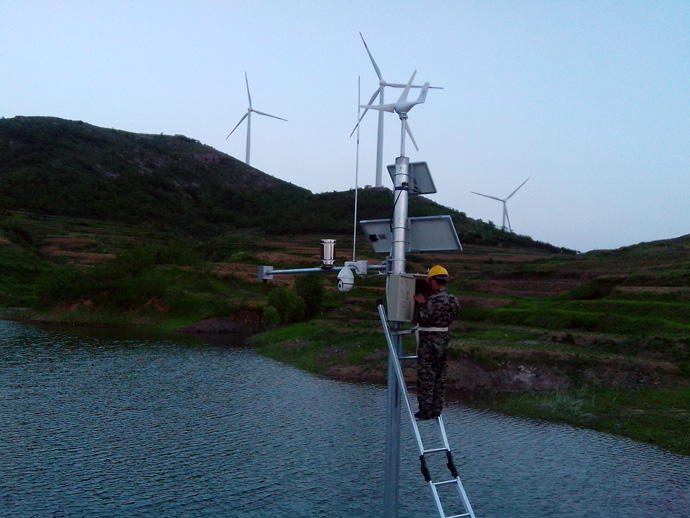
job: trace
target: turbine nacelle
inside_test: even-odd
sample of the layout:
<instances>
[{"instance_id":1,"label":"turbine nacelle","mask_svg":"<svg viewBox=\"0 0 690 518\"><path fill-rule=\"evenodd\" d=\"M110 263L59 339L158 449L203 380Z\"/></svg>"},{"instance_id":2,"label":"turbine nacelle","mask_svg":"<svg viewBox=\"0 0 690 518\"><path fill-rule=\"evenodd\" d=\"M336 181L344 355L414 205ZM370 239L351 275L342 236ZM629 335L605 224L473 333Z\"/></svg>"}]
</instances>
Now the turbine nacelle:
<instances>
[{"instance_id":1,"label":"turbine nacelle","mask_svg":"<svg viewBox=\"0 0 690 518\"><path fill-rule=\"evenodd\" d=\"M408 94L417 71L415 69L409 81L406 85L400 97L396 103L385 104L381 105L362 105L359 107L363 108L391 112L395 112L400 115L408 113L415 105L425 102L426 97L429 86L428 81L422 86L422 90L417 100L413 101L407 101Z\"/></svg>"},{"instance_id":2,"label":"turbine nacelle","mask_svg":"<svg viewBox=\"0 0 690 518\"><path fill-rule=\"evenodd\" d=\"M408 94L417 71L415 70L405 87L400 97L396 103L375 105L362 105L359 107L363 108L389 112L394 112L398 114L402 122L403 128L407 133L416 149L419 150L407 121L407 114L412 108L418 104L424 103L426 98L429 87L428 81L423 85L419 97L414 101L407 101Z\"/></svg>"}]
</instances>

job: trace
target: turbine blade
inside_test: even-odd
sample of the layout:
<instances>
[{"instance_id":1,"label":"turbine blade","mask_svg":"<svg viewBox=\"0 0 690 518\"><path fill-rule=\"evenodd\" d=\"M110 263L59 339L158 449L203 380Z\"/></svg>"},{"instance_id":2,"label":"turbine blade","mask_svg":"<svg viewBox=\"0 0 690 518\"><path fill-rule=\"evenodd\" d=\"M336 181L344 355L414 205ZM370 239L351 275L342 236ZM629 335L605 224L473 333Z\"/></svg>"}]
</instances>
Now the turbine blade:
<instances>
[{"instance_id":1,"label":"turbine blade","mask_svg":"<svg viewBox=\"0 0 690 518\"><path fill-rule=\"evenodd\" d=\"M385 87L386 86L397 88L404 88L408 85L404 84L394 83L385 83ZM414 88L422 88L425 86L423 85L414 85L414 84L409 87ZM444 89L444 87L429 86L428 88L433 89Z\"/></svg>"},{"instance_id":2,"label":"turbine blade","mask_svg":"<svg viewBox=\"0 0 690 518\"><path fill-rule=\"evenodd\" d=\"M415 104L419 104L424 103L428 92L429 84L428 82L423 85L423 86L419 96Z\"/></svg>"},{"instance_id":3,"label":"turbine blade","mask_svg":"<svg viewBox=\"0 0 690 518\"><path fill-rule=\"evenodd\" d=\"M368 104L373 106L374 102L381 92L382 91L382 87L379 87L374 93L371 97Z\"/></svg>"},{"instance_id":4,"label":"turbine blade","mask_svg":"<svg viewBox=\"0 0 690 518\"><path fill-rule=\"evenodd\" d=\"M471 193L485 197L493 199L502 202L505 201L497 197L483 194L477 192L471 191Z\"/></svg>"},{"instance_id":5,"label":"turbine blade","mask_svg":"<svg viewBox=\"0 0 690 518\"><path fill-rule=\"evenodd\" d=\"M411 140L417 151L419 151L419 149L413 136L410 128L408 123L406 119L403 120L403 121L405 129L407 132Z\"/></svg>"},{"instance_id":6,"label":"turbine blade","mask_svg":"<svg viewBox=\"0 0 690 518\"><path fill-rule=\"evenodd\" d=\"M391 112L395 112L395 104L386 104L382 105L360 105L361 108L364 108L374 110Z\"/></svg>"},{"instance_id":7,"label":"turbine blade","mask_svg":"<svg viewBox=\"0 0 690 518\"><path fill-rule=\"evenodd\" d=\"M359 118L357 123L351 133L350 138L354 133L367 112L369 108L367 106L366 108ZM368 106L373 104L377 96L381 93L382 87L379 87L374 93L369 101ZM360 107L362 106L361 104Z\"/></svg>"},{"instance_id":8,"label":"turbine blade","mask_svg":"<svg viewBox=\"0 0 690 518\"><path fill-rule=\"evenodd\" d=\"M412 75L403 92L398 100L398 102L404 102L407 100L407 96L409 92L410 88L415 76L417 71L415 70Z\"/></svg>"},{"instance_id":9,"label":"turbine blade","mask_svg":"<svg viewBox=\"0 0 690 518\"><path fill-rule=\"evenodd\" d=\"M277 116L276 116L263 112L256 110L251 110L255 113L266 116L274 118L285 121L287 121L288 120Z\"/></svg>"},{"instance_id":10,"label":"turbine blade","mask_svg":"<svg viewBox=\"0 0 690 518\"><path fill-rule=\"evenodd\" d=\"M368 109L369 108L365 109L361 116L359 117L358 121L352 131L350 135L351 138L352 136L359 126L365 114L367 113Z\"/></svg>"},{"instance_id":11,"label":"turbine blade","mask_svg":"<svg viewBox=\"0 0 690 518\"><path fill-rule=\"evenodd\" d=\"M529 180L529 178L526 180L516 189L506 198L504 199L507 200L509 199Z\"/></svg>"},{"instance_id":12,"label":"turbine blade","mask_svg":"<svg viewBox=\"0 0 690 518\"><path fill-rule=\"evenodd\" d=\"M228 139L231 134L235 131L244 120L246 118L247 118L250 112L248 110L242 117L237 124L233 129L228 135L226 138L226 140Z\"/></svg>"},{"instance_id":13,"label":"turbine blade","mask_svg":"<svg viewBox=\"0 0 690 518\"><path fill-rule=\"evenodd\" d=\"M376 63L363 37L361 32L360 31L360 36L364 44L366 50L369 56L376 73L380 81L383 81L382 75L379 68Z\"/></svg>"},{"instance_id":14,"label":"turbine blade","mask_svg":"<svg viewBox=\"0 0 690 518\"><path fill-rule=\"evenodd\" d=\"M247 74L245 70L245 77L247 89L248 96L248 100L250 109L252 108L252 102L249 88Z\"/></svg>"}]
</instances>

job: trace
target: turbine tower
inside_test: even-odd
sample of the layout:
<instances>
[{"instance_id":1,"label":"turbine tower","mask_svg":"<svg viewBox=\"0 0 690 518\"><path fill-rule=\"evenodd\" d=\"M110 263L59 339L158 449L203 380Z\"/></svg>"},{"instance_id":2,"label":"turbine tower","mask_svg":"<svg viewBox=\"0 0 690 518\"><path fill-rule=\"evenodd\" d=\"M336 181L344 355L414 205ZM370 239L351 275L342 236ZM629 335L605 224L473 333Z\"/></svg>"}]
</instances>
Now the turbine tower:
<instances>
[{"instance_id":1,"label":"turbine tower","mask_svg":"<svg viewBox=\"0 0 690 518\"><path fill-rule=\"evenodd\" d=\"M285 121L287 120L270 114L253 109L250 92L248 84L247 74L245 71L245 78L247 89L248 99L249 105L246 112L226 138L226 141L245 119L247 119L247 127L246 150L246 164L250 165L250 154L251 132L251 114L255 113Z\"/></svg>"},{"instance_id":2,"label":"turbine tower","mask_svg":"<svg viewBox=\"0 0 690 518\"><path fill-rule=\"evenodd\" d=\"M384 89L386 86L398 88L422 88L424 86L395 83L389 83L385 80L364 39L360 31L360 36L363 42L379 80L379 86L371 97L359 119L357 124L349 136L352 136L369 109L379 109L377 143L376 174L376 179L375 186L380 188L382 184L383 152L383 127L384 123L383 112L382 108L373 108L373 104L377 97L379 98L379 107L384 105ZM427 84L427 88L442 88L440 87L429 87Z\"/></svg>"},{"instance_id":3,"label":"turbine tower","mask_svg":"<svg viewBox=\"0 0 690 518\"><path fill-rule=\"evenodd\" d=\"M509 231L512 232L512 228L511 227L507 209L507 200L511 198L529 179L529 177L508 196L504 199L472 191L472 193L499 201L503 202L503 218L501 230L506 231L506 223L507 221Z\"/></svg>"}]
</instances>

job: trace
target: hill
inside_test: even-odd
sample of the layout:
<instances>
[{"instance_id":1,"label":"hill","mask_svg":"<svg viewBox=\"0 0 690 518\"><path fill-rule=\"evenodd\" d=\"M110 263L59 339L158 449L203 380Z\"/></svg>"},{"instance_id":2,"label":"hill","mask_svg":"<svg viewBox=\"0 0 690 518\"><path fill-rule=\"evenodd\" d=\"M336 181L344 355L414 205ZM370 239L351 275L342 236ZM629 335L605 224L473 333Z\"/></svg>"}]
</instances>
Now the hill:
<instances>
[{"instance_id":1,"label":"hill","mask_svg":"<svg viewBox=\"0 0 690 518\"><path fill-rule=\"evenodd\" d=\"M157 228L174 230L205 236L221 234L229 229L256 228L271 234L348 233L352 227L354 191L316 194L262 172L232 157L185 136L149 135L96 127L83 122L44 117L16 117L0 121L0 210L23 211L40 214L76 217L135 224L145 222ZM550 252L568 253L572 251L499 230L493 225L477 221L458 211L443 207L423 198L413 198L410 208L411 216L451 214L462 243L512 247L525 247ZM369 189L361 192L359 210L361 220L389 217L392 195L388 189Z\"/></svg>"},{"instance_id":2,"label":"hill","mask_svg":"<svg viewBox=\"0 0 690 518\"><path fill-rule=\"evenodd\" d=\"M304 203L312 194L308 191L260 172L231 157L184 136L145 135L100 128L84 123L44 117L17 117L0 121L0 204L2 208L52 215L82 217L127 223L147 222L160 228L213 233L216 225L243 226L270 223L272 217L294 204Z\"/></svg>"}]
</instances>

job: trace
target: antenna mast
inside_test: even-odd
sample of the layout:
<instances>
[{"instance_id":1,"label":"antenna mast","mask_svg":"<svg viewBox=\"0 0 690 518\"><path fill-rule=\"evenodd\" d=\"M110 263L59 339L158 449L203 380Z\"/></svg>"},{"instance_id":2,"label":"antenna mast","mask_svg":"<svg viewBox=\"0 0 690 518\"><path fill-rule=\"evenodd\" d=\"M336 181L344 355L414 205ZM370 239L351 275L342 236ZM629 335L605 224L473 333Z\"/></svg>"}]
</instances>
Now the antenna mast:
<instances>
[{"instance_id":1,"label":"antenna mast","mask_svg":"<svg viewBox=\"0 0 690 518\"><path fill-rule=\"evenodd\" d=\"M353 242L352 261L356 261L356 251L357 229L358 194L358 180L359 158L359 152L360 136L359 123L357 126L356 149L355 187L354 215L353 236ZM358 76L358 120L359 120L361 109L360 105L361 103L361 76Z\"/></svg>"}]
</instances>

